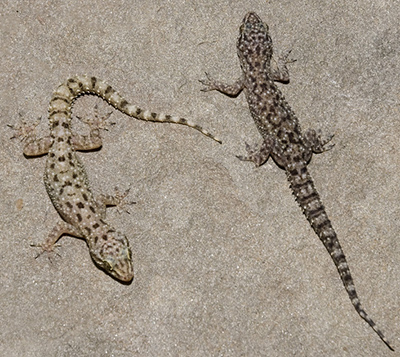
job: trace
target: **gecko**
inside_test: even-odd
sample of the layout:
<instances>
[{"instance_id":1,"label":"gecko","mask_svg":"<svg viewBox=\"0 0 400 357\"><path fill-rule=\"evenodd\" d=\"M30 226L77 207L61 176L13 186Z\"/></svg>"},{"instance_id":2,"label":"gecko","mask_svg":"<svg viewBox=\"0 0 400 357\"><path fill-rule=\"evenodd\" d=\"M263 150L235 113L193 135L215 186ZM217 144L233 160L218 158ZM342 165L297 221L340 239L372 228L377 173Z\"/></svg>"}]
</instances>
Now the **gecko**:
<instances>
[{"instance_id":1,"label":"gecko","mask_svg":"<svg viewBox=\"0 0 400 357\"><path fill-rule=\"evenodd\" d=\"M251 115L263 140L261 146L257 148L252 147L246 143L247 156L236 156L241 160L254 162L257 167L261 166L271 157L278 166L285 171L293 193L305 216L330 255L337 269L352 304L360 317L366 321L390 349L394 348L366 312L360 302L348 264L334 229L328 217L307 167L313 153L321 153L332 148L331 144L327 145L333 136L323 139L313 130L309 130L303 134L300 128L298 119L274 81L289 83L289 74L286 66L288 53L280 58L277 69L271 68L271 61L273 53L273 47L267 24L263 23L259 16L253 12L249 12L244 18L240 28L237 44L237 51L242 72L241 76L234 84L225 84L215 80L206 73L207 79L199 81L206 86L201 90L206 91L215 90L235 98L243 89L247 100Z\"/></svg>"},{"instance_id":2,"label":"gecko","mask_svg":"<svg viewBox=\"0 0 400 357\"><path fill-rule=\"evenodd\" d=\"M54 206L61 218L47 237L43 244L39 245L43 251L52 252L58 239L65 234L81 238L86 241L92 259L97 266L116 280L125 283L131 282L134 276L132 258L132 253L127 237L105 221L106 211L106 206L119 205L126 195L102 195L95 197L92 192L86 171L75 151L92 150L103 146L99 128L96 124L91 126L89 135L79 135L73 132L71 126L73 102L79 97L86 94L96 95L104 100L116 109L129 116L137 119L155 122L182 124L193 128L220 143L219 139L198 125L183 118L144 110L135 105L129 103L110 86L106 83L94 77L82 76L75 76L67 80L55 90L50 101L48 117L51 135L37 139L32 130L19 129L18 135L25 139L24 156L29 157L47 155L44 177L45 188Z\"/></svg>"}]
</instances>

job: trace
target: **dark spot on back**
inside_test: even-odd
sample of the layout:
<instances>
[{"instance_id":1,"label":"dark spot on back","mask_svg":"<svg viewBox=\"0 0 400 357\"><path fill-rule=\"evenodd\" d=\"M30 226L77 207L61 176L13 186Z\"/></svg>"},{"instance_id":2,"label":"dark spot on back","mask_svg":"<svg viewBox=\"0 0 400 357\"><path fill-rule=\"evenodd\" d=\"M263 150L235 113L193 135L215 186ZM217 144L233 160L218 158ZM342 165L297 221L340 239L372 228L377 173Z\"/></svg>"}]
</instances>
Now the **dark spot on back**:
<instances>
[{"instance_id":1,"label":"dark spot on back","mask_svg":"<svg viewBox=\"0 0 400 357\"><path fill-rule=\"evenodd\" d=\"M56 120L52 123L52 129L56 128L59 124L59 122L60 121ZM49 115L51 117L53 113Z\"/></svg>"},{"instance_id":2,"label":"dark spot on back","mask_svg":"<svg viewBox=\"0 0 400 357\"><path fill-rule=\"evenodd\" d=\"M78 202L77 205L77 207L81 209L84 208L84 204L82 202Z\"/></svg>"},{"instance_id":3,"label":"dark spot on back","mask_svg":"<svg viewBox=\"0 0 400 357\"><path fill-rule=\"evenodd\" d=\"M294 139L294 134L295 133L291 132L286 133L288 134L289 140L291 143L296 143L296 141Z\"/></svg>"},{"instance_id":4,"label":"dark spot on back","mask_svg":"<svg viewBox=\"0 0 400 357\"><path fill-rule=\"evenodd\" d=\"M298 172L297 169L294 169L289 172L291 176L294 176L292 177L297 176L298 176Z\"/></svg>"},{"instance_id":5,"label":"dark spot on back","mask_svg":"<svg viewBox=\"0 0 400 357\"><path fill-rule=\"evenodd\" d=\"M126 109L125 108L128 104L128 103L125 99L123 100L122 100L119 107L122 109Z\"/></svg>"}]
</instances>

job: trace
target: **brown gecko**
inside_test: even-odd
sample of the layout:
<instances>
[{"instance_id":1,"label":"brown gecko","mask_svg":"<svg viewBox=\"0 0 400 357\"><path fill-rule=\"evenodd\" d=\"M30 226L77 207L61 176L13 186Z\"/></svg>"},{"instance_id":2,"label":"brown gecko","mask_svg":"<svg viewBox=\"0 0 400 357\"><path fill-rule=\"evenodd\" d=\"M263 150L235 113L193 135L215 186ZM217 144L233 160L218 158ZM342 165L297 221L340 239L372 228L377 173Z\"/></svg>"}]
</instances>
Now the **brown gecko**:
<instances>
[{"instance_id":1,"label":"brown gecko","mask_svg":"<svg viewBox=\"0 0 400 357\"><path fill-rule=\"evenodd\" d=\"M207 75L208 79L200 81L206 86L203 91L217 90L230 96L236 96L243 90L246 96L251 114L259 131L263 138L262 146L257 150L251 148L246 144L248 156L237 156L242 160L252 161L258 166L262 165L270 156L279 167L285 170L293 193L307 219L327 250L333 260L352 303L358 313L373 329L390 349L394 349L381 331L367 314L361 304L356 292L352 276L344 254L309 172L307 166L313 153L321 153L329 149L333 146L325 147L332 137L324 140L312 129L302 134L297 118L274 81L289 82L289 75L286 67L287 55L281 58L279 65L280 69L272 70L271 63L273 48L268 27L255 13L250 12L245 17L241 25L237 45L237 50L242 72L241 78L231 85L227 85L212 79Z\"/></svg>"},{"instance_id":2,"label":"brown gecko","mask_svg":"<svg viewBox=\"0 0 400 357\"><path fill-rule=\"evenodd\" d=\"M36 139L32 129L20 128L17 136L23 136L27 143L24 149L25 156L36 156L48 154L44 176L45 187L54 206L62 218L56 225L42 245L43 251L53 252L55 244L64 233L85 239L91 256L95 264L117 280L129 283L133 278L132 255L128 240L125 235L117 231L105 222L106 206L120 204L125 195L93 197L86 172L75 151L80 150L91 150L103 146L99 128L92 125L89 136L78 135L71 132L71 112L73 103L80 95L89 94L99 96L115 108L131 117L142 120L157 122L182 124L193 128L220 143L220 140L199 126L185 119L173 116L144 111L135 105L130 104L123 98L110 86L104 82L93 77L78 76L69 79L58 87L54 93L50 102L49 111L50 136Z\"/></svg>"}]
</instances>

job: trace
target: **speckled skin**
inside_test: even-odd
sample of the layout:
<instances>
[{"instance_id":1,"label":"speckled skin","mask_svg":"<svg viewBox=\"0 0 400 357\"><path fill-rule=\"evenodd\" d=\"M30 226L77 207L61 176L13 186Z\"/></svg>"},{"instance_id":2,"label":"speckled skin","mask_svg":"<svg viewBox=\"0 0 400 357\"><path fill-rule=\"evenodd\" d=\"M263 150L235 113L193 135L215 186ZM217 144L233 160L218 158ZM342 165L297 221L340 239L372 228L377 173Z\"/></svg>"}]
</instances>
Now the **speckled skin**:
<instances>
[{"instance_id":1,"label":"speckled skin","mask_svg":"<svg viewBox=\"0 0 400 357\"><path fill-rule=\"evenodd\" d=\"M50 136L36 140L33 135L28 135L24 152L25 156L36 156L48 153L43 182L54 206L62 218L54 228L42 246L44 251L52 251L57 240L64 234L68 234L85 239L89 248L90 255L97 266L116 279L122 282L130 282L133 278L132 255L128 239L122 234L105 222L106 206L121 204L121 197L104 196L94 197L90 188L86 172L75 151L96 149L102 145L99 128L91 127L90 136L83 136L71 133L71 111L74 100L84 94L91 94L99 96L112 106L131 117L149 121L174 123L186 125L196 129L205 135L219 142L219 140L196 124L190 123L186 119L144 111L134 105L130 104L108 85L94 77L79 76L69 79L57 88L50 102L49 110Z\"/></svg>"},{"instance_id":2,"label":"speckled skin","mask_svg":"<svg viewBox=\"0 0 400 357\"><path fill-rule=\"evenodd\" d=\"M247 99L251 114L259 131L263 138L261 148L257 151L252 149L247 145L248 157L237 156L242 160L252 161L258 166L262 165L270 157L285 171L296 199L315 232L321 240L334 262L351 301L359 315L369 324L391 350L393 348L380 330L364 310L357 295L352 277L345 256L309 173L307 166L313 153L320 153L333 147L323 147L332 139L322 140L313 129L302 134L297 118L274 81L289 82L289 77L286 65L286 56L281 59L279 65L280 69L274 71L271 67L271 60L273 52L272 41L269 35L268 28L255 13L250 12L246 15L240 28L240 32L237 42L237 49L243 74L240 79L230 86L209 78L200 82L206 85L203 91L216 90L231 96L236 96L243 90Z\"/></svg>"}]
</instances>

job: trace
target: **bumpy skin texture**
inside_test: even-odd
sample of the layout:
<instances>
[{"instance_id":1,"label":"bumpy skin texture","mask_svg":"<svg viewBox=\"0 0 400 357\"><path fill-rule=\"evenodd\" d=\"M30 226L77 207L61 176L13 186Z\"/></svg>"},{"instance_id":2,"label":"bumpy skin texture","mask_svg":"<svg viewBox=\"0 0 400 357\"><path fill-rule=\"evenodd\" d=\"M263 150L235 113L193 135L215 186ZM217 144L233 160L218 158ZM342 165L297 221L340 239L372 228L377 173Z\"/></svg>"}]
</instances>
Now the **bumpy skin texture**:
<instances>
[{"instance_id":1,"label":"bumpy skin texture","mask_svg":"<svg viewBox=\"0 0 400 357\"><path fill-rule=\"evenodd\" d=\"M230 96L236 96L243 90L246 96L251 114L260 133L264 139L259 150L253 150L247 145L248 157L237 156L242 160L252 161L258 166L262 165L270 157L285 171L294 195L307 219L333 259L343 283L353 305L358 313L374 330L392 351L393 348L380 330L364 310L357 295L352 277L345 256L310 175L307 166L313 153L320 153L329 149L333 146L325 147L332 137L322 140L313 129L302 134L297 118L274 81L289 82L289 77L286 65L286 56L279 61L279 69L275 70L271 69L271 61L273 53L272 41L269 35L268 26L254 13L250 12L245 17L241 26L237 44L238 55L242 71L242 77L230 86L212 79L207 75L208 79L201 81L205 86L204 91L217 90Z\"/></svg>"},{"instance_id":2,"label":"bumpy skin texture","mask_svg":"<svg viewBox=\"0 0 400 357\"><path fill-rule=\"evenodd\" d=\"M176 123L186 125L219 142L219 140L196 124L190 122L185 119L143 110L134 105L130 104L112 88L104 82L93 77L79 76L69 79L57 88L50 102L49 111L50 136L44 138L36 139L32 133L24 134L27 143L24 149L25 156L36 156L48 154L44 176L44 181L46 189L54 206L62 218L57 224L41 247L46 251L52 251L57 240L64 234L68 234L85 239L89 248L90 255L97 266L116 279L122 282L130 282L133 278L132 255L128 240L125 235L117 231L105 222L106 206L120 204L124 196L106 196L94 197L90 188L86 172L75 151L80 150L89 150L101 147L102 143L99 127L91 126L90 136L84 136L71 133L71 112L73 103L80 95L91 94L99 96L112 106L131 117L146 121Z\"/></svg>"}]
</instances>

